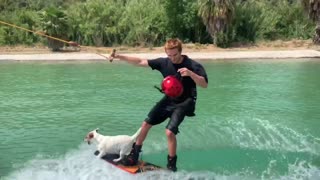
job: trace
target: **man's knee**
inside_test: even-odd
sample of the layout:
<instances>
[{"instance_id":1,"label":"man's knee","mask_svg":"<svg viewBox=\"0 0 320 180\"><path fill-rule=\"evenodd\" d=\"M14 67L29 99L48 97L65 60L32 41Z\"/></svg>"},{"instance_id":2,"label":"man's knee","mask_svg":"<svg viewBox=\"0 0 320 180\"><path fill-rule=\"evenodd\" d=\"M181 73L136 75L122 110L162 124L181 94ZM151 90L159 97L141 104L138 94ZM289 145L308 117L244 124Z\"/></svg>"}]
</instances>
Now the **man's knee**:
<instances>
[{"instance_id":1,"label":"man's knee","mask_svg":"<svg viewBox=\"0 0 320 180\"><path fill-rule=\"evenodd\" d=\"M168 137L172 135L177 135L179 132L178 127L168 125L166 128L166 134Z\"/></svg>"},{"instance_id":2,"label":"man's knee","mask_svg":"<svg viewBox=\"0 0 320 180\"><path fill-rule=\"evenodd\" d=\"M167 130L169 130L176 135L177 133L178 135L179 131L178 127L183 120L183 117L173 116L172 116L170 121L169 122L166 127Z\"/></svg>"},{"instance_id":3,"label":"man's knee","mask_svg":"<svg viewBox=\"0 0 320 180\"><path fill-rule=\"evenodd\" d=\"M152 125L145 121L144 121L141 126L143 130L144 129L149 129L153 126Z\"/></svg>"},{"instance_id":4,"label":"man's knee","mask_svg":"<svg viewBox=\"0 0 320 180\"><path fill-rule=\"evenodd\" d=\"M169 138L175 137L177 135L175 133L168 129L166 129L166 136Z\"/></svg>"}]
</instances>

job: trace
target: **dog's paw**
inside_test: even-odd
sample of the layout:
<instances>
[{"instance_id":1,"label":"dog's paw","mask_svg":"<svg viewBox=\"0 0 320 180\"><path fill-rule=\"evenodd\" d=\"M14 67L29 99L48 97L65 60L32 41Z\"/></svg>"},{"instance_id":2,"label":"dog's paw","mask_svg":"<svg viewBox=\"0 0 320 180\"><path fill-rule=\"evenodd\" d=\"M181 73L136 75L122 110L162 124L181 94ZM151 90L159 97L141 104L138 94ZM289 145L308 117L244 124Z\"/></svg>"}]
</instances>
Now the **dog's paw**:
<instances>
[{"instance_id":1,"label":"dog's paw","mask_svg":"<svg viewBox=\"0 0 320 180\"><path fill-rule=\"evenodd\" d=\"M94 155L97 156L101 153L97 150L97 151L94 152Z\"/></svg>"}]
</instances>

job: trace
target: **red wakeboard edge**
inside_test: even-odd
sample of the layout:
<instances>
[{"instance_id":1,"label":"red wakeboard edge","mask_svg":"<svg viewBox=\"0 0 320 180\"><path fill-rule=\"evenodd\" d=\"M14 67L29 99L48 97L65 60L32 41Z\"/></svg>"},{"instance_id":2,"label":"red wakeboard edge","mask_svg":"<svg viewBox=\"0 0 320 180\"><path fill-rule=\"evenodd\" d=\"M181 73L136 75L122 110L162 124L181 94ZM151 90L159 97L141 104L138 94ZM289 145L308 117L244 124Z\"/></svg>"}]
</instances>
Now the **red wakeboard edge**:
<instances>
[{"instance_id":1,"label":"red wakeboard edge","mask_svg":"<svg viewBox=\"0 0 320 180\"><path fill-rule=\"evenodd\" d=\"M115 159L119 157L119 155L117 154L106 154L106 155L102 157L102 159L120 169L129 173L134 174L151 171L160 170L166 170L160 166L144 161L142 161L140 160L138 164L134 166L125 166L120 163L113 162L113 159Z\"/></svg>"}]
</instances>

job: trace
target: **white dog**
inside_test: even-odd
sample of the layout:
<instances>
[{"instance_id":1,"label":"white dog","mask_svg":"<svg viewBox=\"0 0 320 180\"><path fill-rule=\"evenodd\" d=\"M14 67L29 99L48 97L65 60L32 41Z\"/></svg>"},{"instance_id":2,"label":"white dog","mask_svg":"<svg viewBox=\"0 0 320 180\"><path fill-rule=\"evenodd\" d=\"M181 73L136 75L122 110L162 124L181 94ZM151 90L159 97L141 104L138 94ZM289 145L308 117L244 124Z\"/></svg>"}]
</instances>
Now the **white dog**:
<instances>
[{"instance_id":1,"label":"white dog","mask_svg":"<svg viewBox=\"0 0 320 180\"><path fill-rule=\"evenodd\" d=\"M97 149L99 152L98 157L100 158L107 154L119 154L119 158L112 160L115 162L117 162L121 160L124 156L129 154L132 148L133 144L136 140L139 134L140 134L141 128L139 128L137 132L133 135L131 136L127 135L107 136L102 135L98 133L98 128L88 133L84 140L86 143L90 144L93 139L97 142Z\"/></svg>"}]
</instances>

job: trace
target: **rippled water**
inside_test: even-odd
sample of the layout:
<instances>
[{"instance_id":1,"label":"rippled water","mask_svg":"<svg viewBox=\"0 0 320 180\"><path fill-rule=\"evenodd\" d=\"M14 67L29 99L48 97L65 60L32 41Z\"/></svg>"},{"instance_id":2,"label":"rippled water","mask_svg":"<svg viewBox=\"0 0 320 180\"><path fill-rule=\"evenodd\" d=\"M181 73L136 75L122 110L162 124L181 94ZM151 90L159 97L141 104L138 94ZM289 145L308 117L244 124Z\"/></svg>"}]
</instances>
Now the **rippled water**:
<instances>
[{"instance_id":1,"label":"rippled water","mask_svg":"<svg viewBox=\"0 0 320 180\"><path fill-rule=\"evenodd\" d=\"M196 117L186 119L181 126L178 138L178 173L156 172L142 174L134 176L121 171L94 157L95 146L84 144L83 139L88 132L98 127L103 135L134 134L149 110L162 95L153 87L162 81L160 74L147 68L138 68L119 62L110 64L105 62L88 63L72 62L56 63L34 62L1 62L0 67L0 137L0 176L4 179L161 179L320 179L320 106L320 60L305 60L295 61L226 61L204 62L209 78L209 86L206 90L199 88ZM164 131L166 123L153 127L143 147L143 159L164 166L166 162L167 144Z\"/></svg>"}]
</instances>

